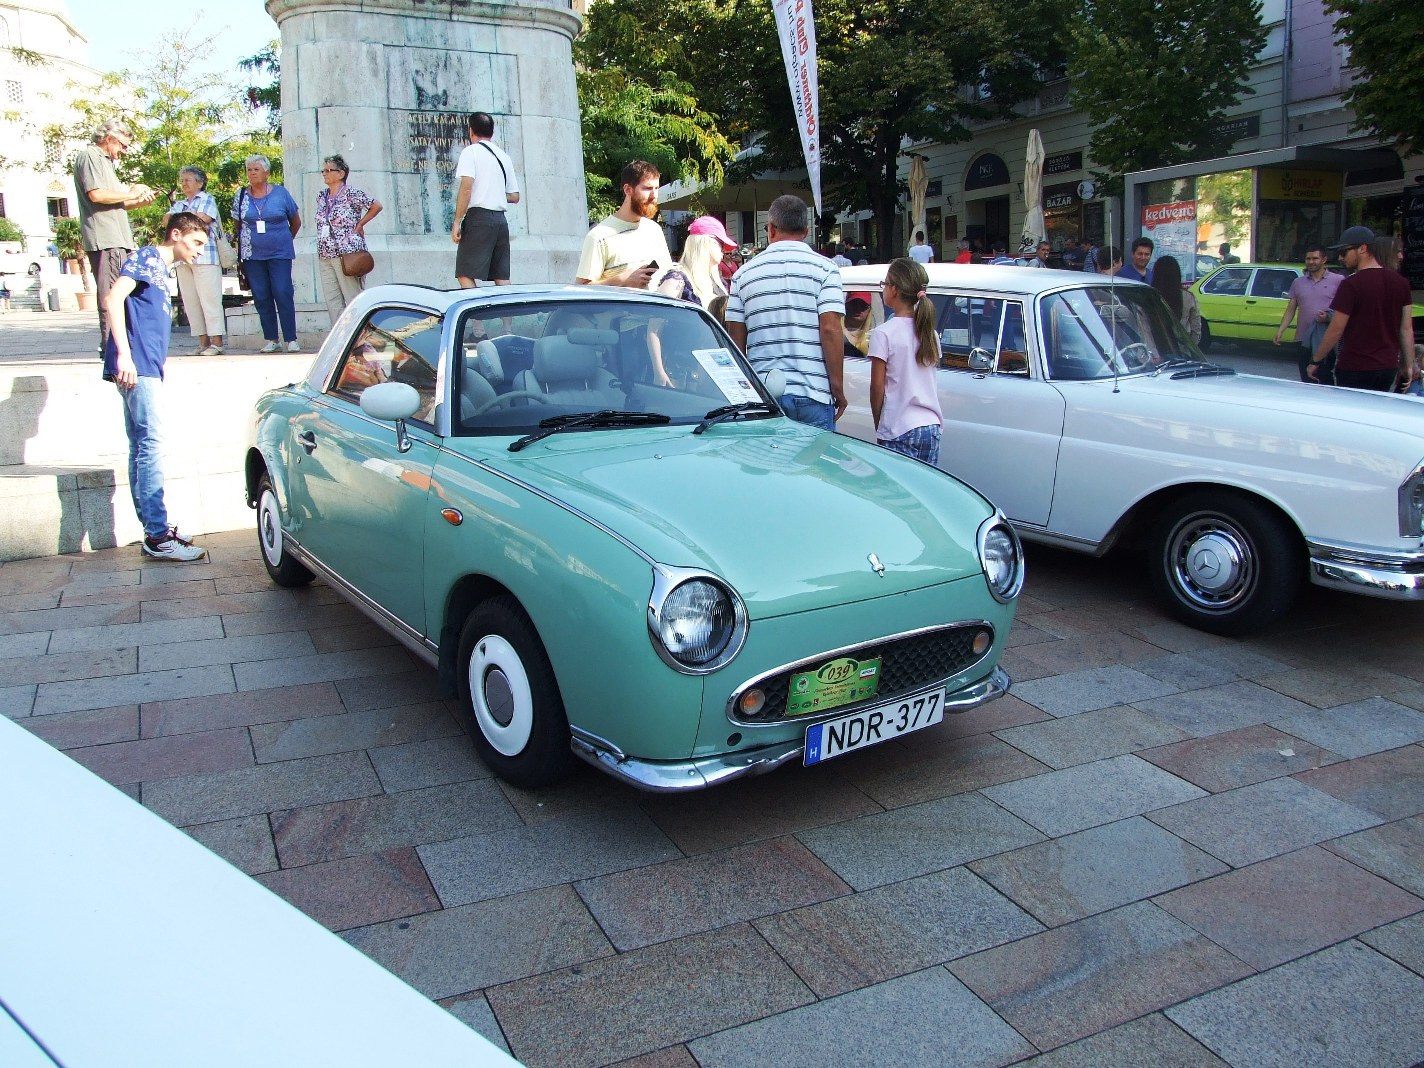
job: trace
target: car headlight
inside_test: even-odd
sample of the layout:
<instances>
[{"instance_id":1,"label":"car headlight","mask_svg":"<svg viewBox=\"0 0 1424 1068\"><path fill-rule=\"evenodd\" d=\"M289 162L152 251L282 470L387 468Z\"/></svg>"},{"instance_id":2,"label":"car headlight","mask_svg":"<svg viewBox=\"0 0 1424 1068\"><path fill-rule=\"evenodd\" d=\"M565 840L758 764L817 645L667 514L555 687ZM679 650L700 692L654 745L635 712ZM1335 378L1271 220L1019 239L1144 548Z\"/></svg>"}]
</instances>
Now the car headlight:
<instances>
[{"instance_id":1,"label":"car headlight","mask_svg":"<svg viewBox=\"0 0 1424 1068\"><path fill-rule=\"evenodd\" d=\"M1023 553L1017 534L1000 512L980 526L978 541L979 554L989 590L996 600L1003 603L1013 600L1021 591L1024 579Z\"/></svg>"},{"instance_id":2,"label":"car headlight","mask_svg":"<svg viewBox=\"0 0 1424 1068\"><path fill-rule=\"evenodd\" d=\"M648 608L648 625L653 645L665 662L680 672L691 674L704 674L716 670L731 660L741 648L747 632L746 612L741 600L720 580L703 572L658 566L654 571L654 585Z\"/></svg>"},{"instance_id":3,"label":"car headlight","mask_svg":"<svg viewBox=\"0 0 1424 1068\"><path fill-rule=\"evenodd\" d=\"M1424 534L1424 464L1420 464L1400 486L1398 495L1399 533L1401 537L1419 537Z\"/></svg>"}]
</instances>

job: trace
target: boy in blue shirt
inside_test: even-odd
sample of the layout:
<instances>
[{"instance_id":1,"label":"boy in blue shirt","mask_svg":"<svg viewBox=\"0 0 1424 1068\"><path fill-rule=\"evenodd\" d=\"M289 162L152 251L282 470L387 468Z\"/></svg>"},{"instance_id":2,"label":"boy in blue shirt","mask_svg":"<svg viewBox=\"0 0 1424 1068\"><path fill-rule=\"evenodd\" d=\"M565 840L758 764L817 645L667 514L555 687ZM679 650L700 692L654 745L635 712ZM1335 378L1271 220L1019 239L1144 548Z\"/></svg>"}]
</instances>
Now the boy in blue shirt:
<instances>
[{"instance_id":1,"label":"boy in blue shirt","mask_svg":"<svg viewBox=\"0 0 1424 1068\"><path fill-rule=\"evenodd\" d=\"M129 441L129 482L136 512L144 528L143 553L151 558L181 562L197 561L205 556L205 550L180 537L175 527L169 524L164 501L160 409L161 387L172 327L170 294L166 283L173 263L193 263L207 241L207 226L193 213L177 212L163 221L163 242L142 247L129 255L105 298L110 332L104 348L104 379L116 383L124 404L126 430Z\"/></svg>"}]
</instances>

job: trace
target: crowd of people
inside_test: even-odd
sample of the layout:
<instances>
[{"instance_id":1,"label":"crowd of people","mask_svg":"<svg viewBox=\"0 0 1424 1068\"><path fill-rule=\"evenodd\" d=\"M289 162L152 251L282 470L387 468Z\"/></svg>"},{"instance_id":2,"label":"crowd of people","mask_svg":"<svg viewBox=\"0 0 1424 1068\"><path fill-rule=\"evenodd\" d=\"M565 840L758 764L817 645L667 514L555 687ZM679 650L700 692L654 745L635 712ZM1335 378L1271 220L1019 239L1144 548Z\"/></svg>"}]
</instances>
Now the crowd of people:
<instances>
[{"instance_id":1,"label":"crowd of people","mask_svg":"<svg viewBox=\"0 0 1424 1068\"><path fill-rule=\"evenodd\" d=\"M942 421L934 377L939 351L925 265L935 258L922 230L915 231L908 254L888 264L881 299L893 315L871 329L871 293L843 291L840 269L868 261L867 249L848 242L818 251L809 244L810 209L797 195L779 196L767 209L767 247L745 262L721 221L709 215L691 221L680 257L672 257L658 214L659 171L651 163L634 160L620 173L621 204L588 232L582 244L575 282L653 291L701 305L717 316L763 380L776 371L785 384L778 401L790 418L831 431L847 406L842 377L847 353L871 358L871 411L881 445L936 464ZM155 243L136 249L127 212L155 201L155 189L119 180L114 165L134 144L122 122L101 124L74 164L82 240L97 287L103 376L119 388L130 445L129 476L135 511L144 529L143 552L153 558L182 561L201 559L205 551L179 535L164 509L159 396L172 325L167 275L173 271L201 355L222 354L225 334L221 286L223 268L235 262L253 296L264 340L261 352L300 351L292 270L302 210L260 154L245 160L246 182L233 199L233 249L203 168L186 165L179 174L180 189ZM1334 247L1351 273L1346 279L1325 270L1325 248L1308 249L1305 274L1292 286L1276 344L1296 316L1301 379L1369 389L1404 389L1417 379L1408 283L1398 272L1398 245L1356 225ZM456 164L455 279L460 287L510 284L512 272L507 209L522 199L513 159L494 141L495 123L489 113L475 112L467 120L468 143ZM1133 239L1128 260L1114 247L1066 237L1054 264L1051 244L1041 240L1012 257L1001 240L986 255L968 239L960 240L954 262L1078 269L1150 284L1195 341L1201 337L1201 313L1174 257L1153 258L1155 244L1146 236ZM315 209L319 285L333 324L361 289L373 263L364 232L383 209L379 201L349 183L350 167L339 154L324 158ZM653 380L670 385L653 337ZM1222 260L1237 262L1223 244Z\"/></svg>"}]
</instances>

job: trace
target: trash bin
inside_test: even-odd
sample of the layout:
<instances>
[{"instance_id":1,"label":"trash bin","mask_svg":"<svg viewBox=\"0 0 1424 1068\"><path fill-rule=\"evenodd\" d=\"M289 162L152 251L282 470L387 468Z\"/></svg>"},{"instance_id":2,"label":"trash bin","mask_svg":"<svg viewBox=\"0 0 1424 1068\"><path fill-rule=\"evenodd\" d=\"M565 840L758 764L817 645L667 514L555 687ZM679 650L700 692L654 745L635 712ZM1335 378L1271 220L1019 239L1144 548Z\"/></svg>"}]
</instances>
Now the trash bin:
<instances>
[{"instance_id":1,"label":"trash bin","mask_svg":"<svg viewBox=\"0 0 1424 1068\"><path fill-rule=\"evenodd\" d=\"M60 310L60 293L58 288L50 288L47 293L47 305L49 311L56 312Z\"/></svg>"}]
</instances>

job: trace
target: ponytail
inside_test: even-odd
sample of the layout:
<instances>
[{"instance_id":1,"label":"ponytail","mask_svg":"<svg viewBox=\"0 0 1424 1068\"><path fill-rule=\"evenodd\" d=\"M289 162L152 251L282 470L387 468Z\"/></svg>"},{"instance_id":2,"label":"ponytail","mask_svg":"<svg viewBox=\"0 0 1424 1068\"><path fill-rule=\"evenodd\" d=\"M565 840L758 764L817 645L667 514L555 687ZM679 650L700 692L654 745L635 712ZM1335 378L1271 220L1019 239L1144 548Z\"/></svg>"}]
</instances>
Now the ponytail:
<instances>
[{"instance_id":1,"label":"ponytail","mask_svg":"<svg viewBox=\"0 0 1424 1068\"><path fill-rule=\"evenodd\" d=\"M888 268L885 280L886 284L894 286L900 295L913 303L913 322L916 339L916 361L920 366L930 367L937 366L940 358L940 347L936 329L936 312L933 302L927 297L928 275L923 265L908 257L901 257L892 261Z\"/></svg>"}]
</instances>

